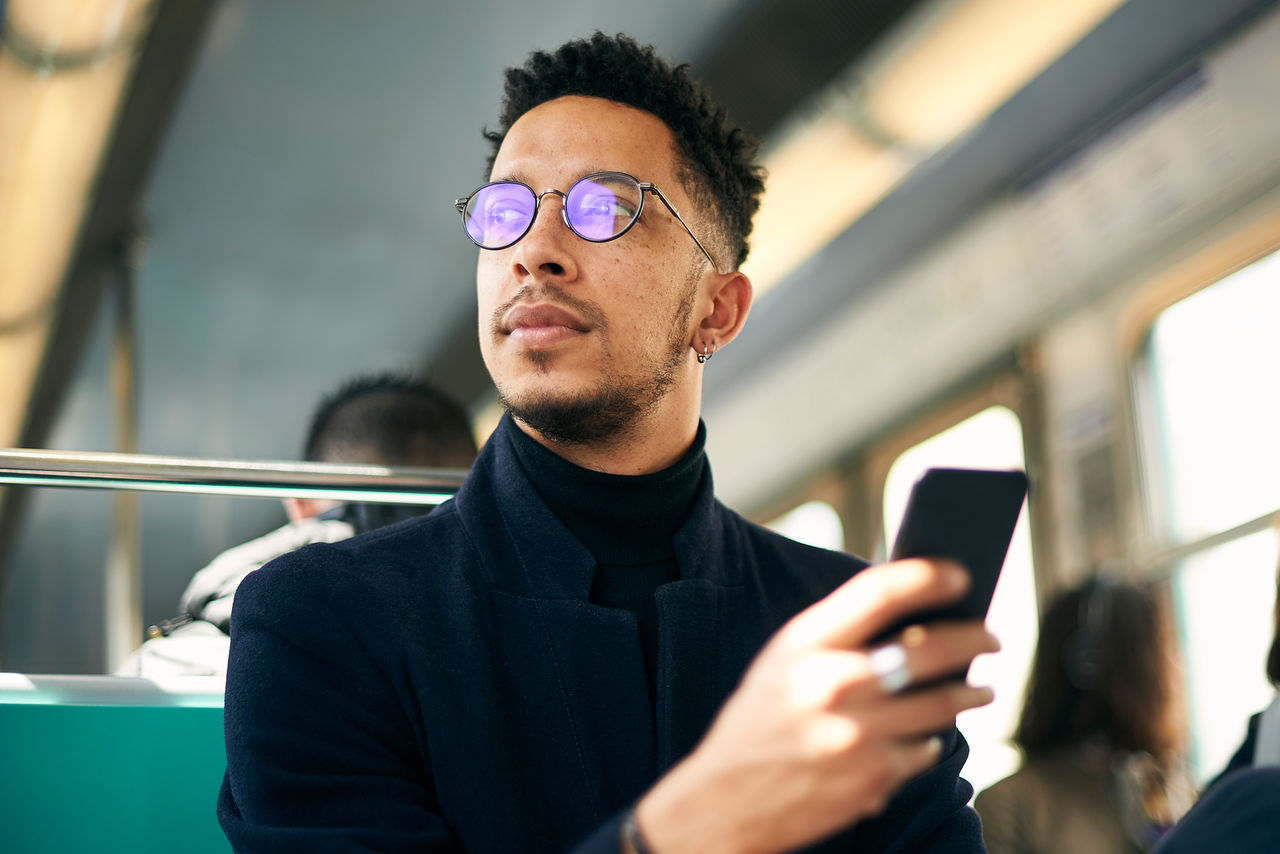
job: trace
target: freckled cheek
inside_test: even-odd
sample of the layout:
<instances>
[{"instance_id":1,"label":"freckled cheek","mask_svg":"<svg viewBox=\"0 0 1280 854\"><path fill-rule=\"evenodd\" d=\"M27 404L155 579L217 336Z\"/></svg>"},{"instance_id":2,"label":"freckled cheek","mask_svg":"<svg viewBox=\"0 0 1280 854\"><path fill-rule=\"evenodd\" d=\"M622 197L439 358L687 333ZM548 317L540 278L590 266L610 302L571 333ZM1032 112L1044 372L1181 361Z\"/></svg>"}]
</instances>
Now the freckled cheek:
<instances>
[{"instance_id":1,"label":"freckled cheek","mask_svg":"<svg viewBox=\"0 0 1280 854\"><path fill-rule=\"evenodd\" d=\"M619 277L647 283L650 288L663 286L674 276L679 276L679 259L683 258L683 248L669 234L655 235L651 232L637 228L615 241L599 245L609 249L605 256L612 273Z\"/></svg>"},{"instance_id":2,"label":"freckled cheek","mask_svg":"<svg viewBox=\"0 0 1280 854\"><path fill-rule=\"evenodd\" d=\"M672 314L670 295L664 282L654 278L651 271L645 270L638 276L632 276L617 282L617 287L626 289L614 293L611 309L610 332L613 339L633 348L643 350L656 340L665 340L670 333L669 326Z\"/></svg>"}]
</instances>

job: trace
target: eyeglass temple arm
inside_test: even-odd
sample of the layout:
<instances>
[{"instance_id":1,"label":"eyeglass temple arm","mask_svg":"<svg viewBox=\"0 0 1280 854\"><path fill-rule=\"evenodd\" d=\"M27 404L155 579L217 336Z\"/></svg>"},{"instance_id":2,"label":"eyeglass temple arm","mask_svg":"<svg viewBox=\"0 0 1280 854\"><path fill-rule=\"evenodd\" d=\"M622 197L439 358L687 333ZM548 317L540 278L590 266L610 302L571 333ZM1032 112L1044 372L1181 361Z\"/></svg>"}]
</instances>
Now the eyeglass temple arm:
<instances>
[{"instance_id":1,"label":"eyeglass temple arm","mask_svg":"<svg viewBox=\"0 0 1280 854\"><path fill-rule=\"evenodd\" d=\"M707 258L713 270L719 275L720 271L716 262L709 252L689 227L675 207L665 196L658 187L649 182L637 182L643 191L650 191L654 193L682 226Z\"/></svg>"}]
</instances>

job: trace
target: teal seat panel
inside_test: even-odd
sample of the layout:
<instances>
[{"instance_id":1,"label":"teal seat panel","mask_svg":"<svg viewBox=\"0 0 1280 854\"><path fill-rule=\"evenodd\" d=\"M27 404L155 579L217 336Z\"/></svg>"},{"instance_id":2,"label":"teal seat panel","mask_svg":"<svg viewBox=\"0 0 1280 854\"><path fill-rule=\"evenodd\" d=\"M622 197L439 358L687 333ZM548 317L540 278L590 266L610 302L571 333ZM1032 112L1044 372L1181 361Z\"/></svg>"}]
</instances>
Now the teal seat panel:
<instances>
[{"instance_id":1,"label":"teal seat panel","mask_svg":"<svg viewBox=\"0 0 1280 854\"><path fill-rule=\"evenodd\" d=\"M66 704L60 697L29 696L15 703L0 695L0 850L20 853L179 851L185 854L227 854L231 850L216 820L215 805L225 766L221 705Z\"/></svg>"}]
</instances>

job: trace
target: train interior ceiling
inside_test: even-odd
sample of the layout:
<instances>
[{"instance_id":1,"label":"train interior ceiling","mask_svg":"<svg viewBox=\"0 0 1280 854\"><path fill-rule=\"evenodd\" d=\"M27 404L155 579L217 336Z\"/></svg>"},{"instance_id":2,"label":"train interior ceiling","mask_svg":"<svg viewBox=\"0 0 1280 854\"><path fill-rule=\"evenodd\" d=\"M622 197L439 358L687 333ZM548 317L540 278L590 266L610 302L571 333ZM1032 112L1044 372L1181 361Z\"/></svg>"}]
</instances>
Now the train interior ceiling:
<instances>
[{"instance_id":1,"label":"train interior ceiling","mask_svg":"<svg viewBox=\"0 0 1280 854\"><path fill-rule=\"evenodd\" d=\"M1263 675L1278 552L1271 517L1280 505L1275 327L1280 300L1280 11L1273 0L731 0L522 4L507 0L459 4L168 0L0 1L0 447L136 453L231 460L293 460L316 399L351 375L391 369L419 371L468 405L482 439L497 406L476 345L475 250L462 233L451 201L484 182L484 125L496 122L502 68L573 36L623 31L684 62L763 144L770 179L745 268L758 294L745 333L707 366L704 415L719 497L741 513L814 541L882 558L909 483L927 465L1025 466L1034 486L990 619L1007 633L1003 663L988 670L1001 698L972 728L972 742L1007 740L1035 639L1037 609L1052 592L1098 569L1156 585L1174 600L1197 773L1218 768L1269 690ZM120 523L120 491L0 487L0 671L102 675L119 657L106 638L172 617L189 576L222 550L284 523L278 502L204 495L142 495L131 528ZM136 585L122 600L106 581L124 540Z\"/></svg>"}]
</instances>

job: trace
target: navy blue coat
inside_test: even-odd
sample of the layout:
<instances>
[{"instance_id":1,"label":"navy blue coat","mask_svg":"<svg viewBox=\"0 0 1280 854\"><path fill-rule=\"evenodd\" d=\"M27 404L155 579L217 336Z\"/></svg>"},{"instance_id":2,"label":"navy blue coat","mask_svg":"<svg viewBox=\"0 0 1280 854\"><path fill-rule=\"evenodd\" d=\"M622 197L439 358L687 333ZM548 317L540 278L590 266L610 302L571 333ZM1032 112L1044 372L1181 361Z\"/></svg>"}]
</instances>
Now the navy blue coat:
<instances>
[{"instance_id":1,"label":"navy blue coat","mask_svg":"<svg viewBox=\"0 0 1280 854\"><path fill-rule=\"evenodd\" d=\"M247 576L235 597L225 713L228 768L218 803L219 819L237 852L616 852L621 813L672 765L692 750L760 647L781 624L865 565L847 555L802 546L746 521L714 500L709 473L674 544L682 578L658 589L659 641L655 714L650 698L637 624L632 613L587 601L595 560L544 505L518 464L508 437L496 432L457 495L428 516L335 544L307 546ZM983 851L977 815L965 805L972 790L958 775L968 749L954 730L943 762L898 795L885 813L814 850L966 852Z\"/></svg>"},{"instance_id":2,"label":"navy blue coat","mask_svg":"<svg viewBox=\"0 0 1280 854\"><path fill-rule=\"evenodd\" d=\"M1227 773L1195 805L1153 849L1152 854L1259 854L1280 851L1280 767L1262 766L1245 768Z\"/></svg>"}]
</instances>

